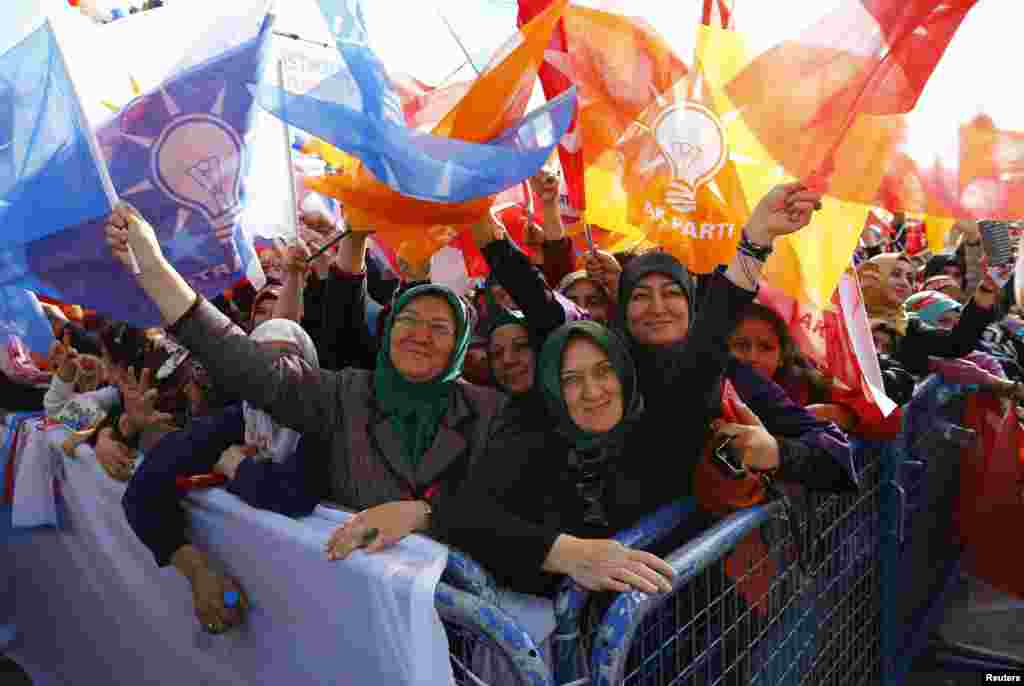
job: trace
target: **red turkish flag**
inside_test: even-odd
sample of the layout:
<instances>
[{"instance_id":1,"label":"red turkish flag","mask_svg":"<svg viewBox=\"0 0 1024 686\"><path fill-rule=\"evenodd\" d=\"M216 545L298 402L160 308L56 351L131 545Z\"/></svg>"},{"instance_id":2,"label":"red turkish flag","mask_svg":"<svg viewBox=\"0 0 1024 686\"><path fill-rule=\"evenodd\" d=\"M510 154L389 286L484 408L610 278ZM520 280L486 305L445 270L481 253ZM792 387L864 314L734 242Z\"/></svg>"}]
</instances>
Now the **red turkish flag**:
<instances>
[{"instance_id":1,"label":"red turkish flag","mask_svg":"<svg viewBox=\"0 0 1024 686\"><path fill-rule=\"evenodd\" d=\"M959 25L977 0L847 0L804 33L761 54L727 85L727 92L758 139L789 173L842 199L866 203L873 202L882 174L902 137L902 121L896 115L911 111Z\"/></svg>"},{"instance_id":2,"label":"red turkish flag","mask_svg":"<svg viewBox=\"0 0 1024 686\"><path fill-rule=\"evenodd\" d=\"M559 156L567 191L567 207L562 208L563 215L582 220L585 207L584 166L578 109L572 124L558 146ZM555 28L538 74L546 97L551 100L573 86L574 81L564 20L560 19ZM518 26L522 27L550 5L551 0L519 0Z\"/></svg>"}]
</instances>

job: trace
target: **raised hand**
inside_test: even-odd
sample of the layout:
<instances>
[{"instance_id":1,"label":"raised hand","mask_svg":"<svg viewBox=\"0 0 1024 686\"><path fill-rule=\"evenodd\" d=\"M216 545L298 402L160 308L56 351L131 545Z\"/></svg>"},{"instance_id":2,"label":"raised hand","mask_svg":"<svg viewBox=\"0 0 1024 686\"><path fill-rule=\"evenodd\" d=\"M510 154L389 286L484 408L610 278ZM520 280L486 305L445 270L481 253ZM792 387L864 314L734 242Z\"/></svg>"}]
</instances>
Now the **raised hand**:
<instances>
[{"instance_id":1,"label":"raised hand","mask_svg":"<svg viewBox=\"0 0 1024 686\"><path fill-rule=\"evenodd\" d=\"M300 275L305 274L309 266L309 260L311 252L305 241L300 236L286 248L283 257L283 262L286 273Z\"/></svg>"},{"instance_id":2,"label":"raised hand","mask_svg":"<svg viewBox=\"0 0 1024 686\"><path fill-rule=\"evenodd\" d=\"M505 235L505 229L489 211L486 215L473 225L472 230L472 234L475 242L480 249L492 242L502 239Z\"/></svg>"},{"instance_id":3,"label":"raised hand","mask_svg":"<svg viewBox=\"0 0 1024 686\"><path fill-rule=\"evenodd\" d=\"M602 285L613 302L617 299L619 279L623 269L614 256L607 252L599 250L594 251L586 253L584 257L584 264L588 275Z\"/></svg>"},{"instance_id":4,"label":"raised hand","mask_svg":"<svg viewBox=\"0 0 1024 686\"><path fill-rule=\"evenodd\" d=\"M119 386L124 407L124 415L123 419L128 425L130 433L136 433L156 424L168 424L173 425L175 419L172 415L157 411L155 407L158 397L158 390L153 382L153 373L151 369L143 369L140 380L136 380L134 367L119 379Z\"/></svg>"},{"instance_id":5,"label":"raised hand","mask_svg":"<svg viewBox=\"0 0 1024 686\"><path fill-rule=\"evenodd\" d=\"M715 440L716 444L728 438L734 451L740 456L743 465L757 472L770 471L778 468L780 459L778 443L774 437L767 431L759 418L743 403L736 399L737 423L729 423L716 421L713 427L716 433Z\"/></svg>"},{"instance_id":6,"label":"raised hand","mask_svg":"<svg viewBox=\"0 0 1024 686\"><path fill-rule=\"evenodd\" d=\"M541 169L538 173L529 179L529 184L531 189L542 201L547 206L558 205L560 185L558 176L554 173L546 169Z\"/></svg>"},{"instance_id":7,"label":"raised hand","mask_svg":"<svg viewBox=\"0 0 1024 686\"><path fill-rule=\"evenodd\" d=\"M807 190L801 183L777 185L763 197L754 209L745 228L748 238L757 245L770 246L776 237L795 233L809 224L814 211L821 209L822 194Z\"/></svg>"},{"instance_id":8,"label":"raised hand","mask_svg":"<svg viewBox=\"0 0 1024 686\"><path fill-rule=\"evenodd\" d=\"M122 202L117 205L107 221L105 229L106 239L114 256L129 270L133 267L131 256L133 252L141 272L160 266L164 259L162 251L154 229L131 205Z\"/></svg>"},{"instance_id":9,"label":"raised hand","mask_svg":"<svg viewBox=\"0 0 1024 686\"><path fill-rule=\"evenodd\" d=\"M49 353L49 366L64 383L74 383L80 370L77 361L78 354L72 346L70 340L70 335L65 333L62 341L55 341L51 346Z\"/></svg>"}]
</instances>

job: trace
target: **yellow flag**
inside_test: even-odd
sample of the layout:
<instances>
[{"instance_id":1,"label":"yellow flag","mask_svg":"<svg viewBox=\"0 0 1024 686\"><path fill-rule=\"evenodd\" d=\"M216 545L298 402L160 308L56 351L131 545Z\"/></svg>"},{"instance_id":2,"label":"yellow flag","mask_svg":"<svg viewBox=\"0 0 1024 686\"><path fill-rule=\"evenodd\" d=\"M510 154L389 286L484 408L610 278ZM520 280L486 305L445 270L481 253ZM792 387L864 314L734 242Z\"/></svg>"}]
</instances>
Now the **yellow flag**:
<instances>
[{"instance_id":1,"label":"yellow flag","mask_svg":"<svg viewBox=\"0 0 1024 686\"><path fill-rule=\"evenodd\" d=\"M829 307L837 284L850 263L870 207L862 204L842 201L825 196L822 210L816 213L810 226L793 235L776 241L776 249L766 266L765 275L767 282L797 299L824 308ZM697 67L703 76L717 115L725 127L730 156L743 191L751 206L777 184L793 181L771 157L743 122L742 115L729 100L723 88L750 60L740 33L702 25L698 30ZM894 118L873 117L862 129L875 136L881 128L897 135L902 124ZM863 166L871 171L863 183L879 185L883 167L867 159ZM859 121L849 135L855 138Z\"/></svg>"}]
</instances>

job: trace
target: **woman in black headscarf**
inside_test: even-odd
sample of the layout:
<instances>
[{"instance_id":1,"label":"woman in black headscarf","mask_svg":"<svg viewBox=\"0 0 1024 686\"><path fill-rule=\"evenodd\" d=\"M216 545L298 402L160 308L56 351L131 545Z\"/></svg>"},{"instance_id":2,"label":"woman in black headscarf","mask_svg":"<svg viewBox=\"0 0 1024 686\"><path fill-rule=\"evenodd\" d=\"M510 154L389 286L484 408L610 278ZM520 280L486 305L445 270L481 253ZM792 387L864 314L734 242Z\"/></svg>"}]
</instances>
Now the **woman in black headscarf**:
<instances>
[{"instance_id":1,"label":"woman in black headscarf","mask_svg":"<svg viewBox=\"0 0 1024 686\"><path fill-rule=\"evenodd\" d=\"M712 274L701 303L697 308L692 276L678 260L666 253L652 252L633 259L619 278L619 313L616 326L628 342L630 353L636 361L641 392L650 407L680 407L675 423L680 433L698 432L720 413L720 380L725 377L770 433L781 438L778 446L781 460L792 465L800 464L801 482L810 487L828 489L856 487L857 480L850 447L845 435L832 423L819 420L801 406L794 403L779 386L759 375L752 367L728 356L718 364L708 364L708 359L722 354L727 341L701 332L700 320L718 317L726 306L721 299L731 284L721 270ZM738 258L758 274L767 252L745 255L742 243ZM724 335L729 337L741 311L747 307L747 302L730 311L731 323Z\"/></svg>"}]
</instances>

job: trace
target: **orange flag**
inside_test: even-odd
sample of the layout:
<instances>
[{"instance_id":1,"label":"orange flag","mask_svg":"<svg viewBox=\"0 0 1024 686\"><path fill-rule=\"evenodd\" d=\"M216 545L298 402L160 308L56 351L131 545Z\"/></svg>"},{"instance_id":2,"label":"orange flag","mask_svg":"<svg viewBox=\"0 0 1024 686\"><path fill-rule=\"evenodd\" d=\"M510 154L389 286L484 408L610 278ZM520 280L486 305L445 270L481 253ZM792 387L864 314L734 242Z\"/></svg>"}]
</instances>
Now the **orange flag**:
<instances>
[{"instance_id":1,"label":"orange flag","mask_svg":"<svg viewBox=\"0 0 1024 686\"><path fill-rule=\"evenodd\" d=\"M375 230L378 238L411 262L422 263L458 234L455 228L476 222L488 212L494 199L485 198L459 203L435 203L404 196L379 181L357 161L351 160L334 174L306 182L312 189L343 201L347 218L355 227ZM568 0L555 0L551 6L518 32L501 50L483 74L475 80L455 107L432 130L432 134L470 142L481 143L492 139L524 116L536 77L555 26L567 8ZM448 98L449 92L438 95Z\"/></svg>"}]
</instances>

